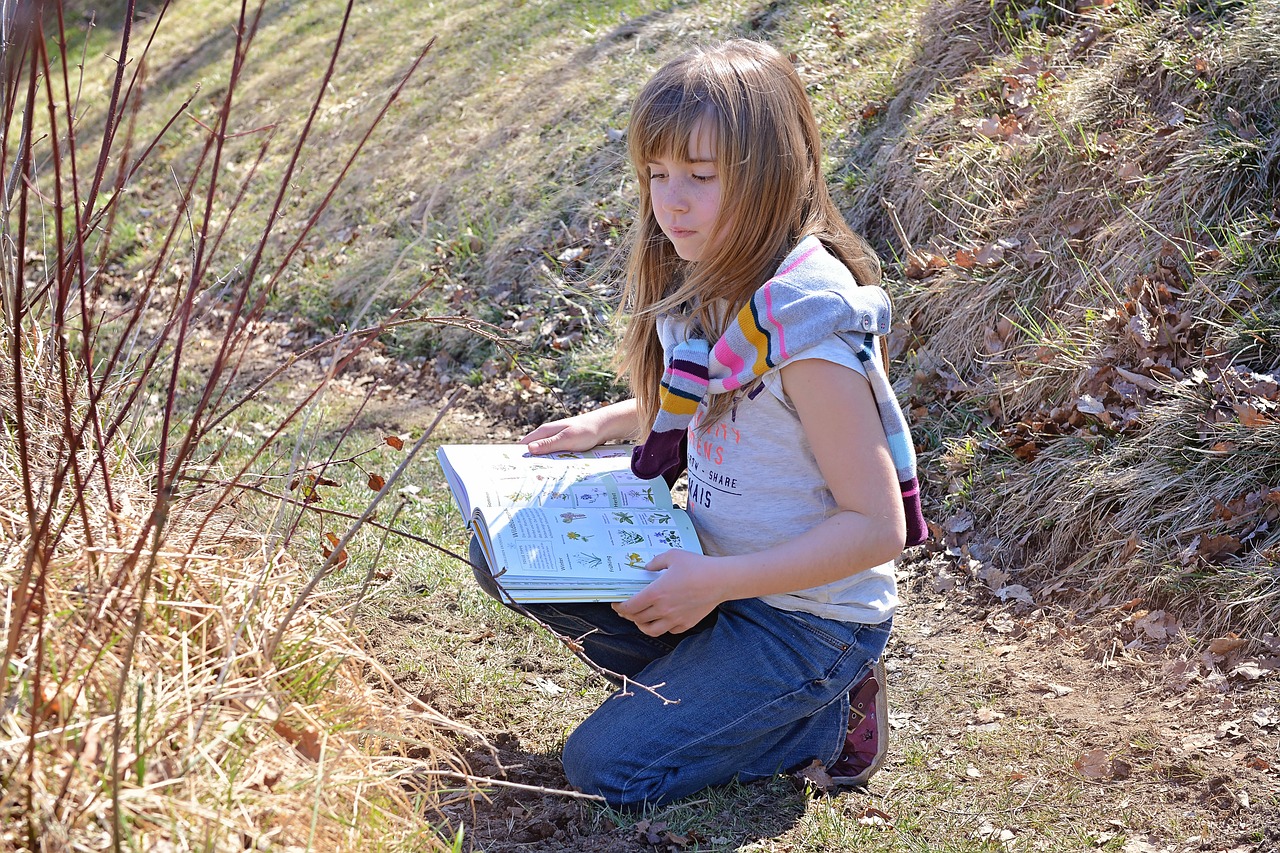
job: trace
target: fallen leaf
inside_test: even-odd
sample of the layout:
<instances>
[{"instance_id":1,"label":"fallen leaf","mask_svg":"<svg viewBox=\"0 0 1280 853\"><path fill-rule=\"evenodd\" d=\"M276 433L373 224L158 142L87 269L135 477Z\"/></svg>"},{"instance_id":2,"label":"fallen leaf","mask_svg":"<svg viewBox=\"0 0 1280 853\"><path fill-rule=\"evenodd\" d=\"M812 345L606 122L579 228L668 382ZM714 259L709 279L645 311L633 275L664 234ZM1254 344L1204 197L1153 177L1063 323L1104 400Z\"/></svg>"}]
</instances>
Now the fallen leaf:
<instances>
[{"instance_id":1,"label":"fallen leaf","mask_svg":"<svg viewBox=\"0 0 1280 853\"><path fill-rule=\"evenodd\" d=\"M1042 694L1046 699L1061 698L1074 692L1074 688L1059 684L1042 680L1033 680L1027 685L1027 689L1031 692Z\"/></svg>"},{"instance_id":2,"label":"fallen leaf","mask_svg":"<svg viewBox=\"0 0 1280 853\"><path fill-rule=\"evenodd\" d=\"M1219 655L1225 655L1238 649L1244 645L1246 641L1234 633L1230 633L1223 637L1214 639L1209 642L1208 649L1211 653Z\"/></svg>"},{"instance_id":3,"label":"fallen leaf","mask_svg":"<svg viewBox=\"0 0 1280 853\"><path fill-rule=\"evenodd\" d=\"M1140 166L1135 161L1120 161L1116 171L1116 175L1123 183L1131 183L1139 181L1144 176Z\"/></svg>"},{"instance_id":4,"label":"fallen leaf","mask_svg":"<svg viewBox=\"0 0 1280 853\"><path fill-rule=\"evenodd\" d=\"M324 533L326 539L333 548L321 547L322 556L327 560L334 554L334 549L338 548L340 540L336 535L331 532ZM337 557L333 561L333 570L339 570L345 568L348 561L348 552L344 549L337 551Z\"/></svg>"},{"instance_id":5,"label":"fallen leaf","mask_svg":"<svg viewBox=\"0 0 1280 853\"><path fill-rule=\"evenodd\" d=\"M1134 627L1147 637L1158 642L1170 639L1178 634L1180 630L1180 626L1176 619L1165 611L1161 610L1153 610L1134 620Z\"/></svg>"},{"instance_id":6,"label":"fallen leaf","mask_svg":"<svg viewBox=\"0 0 1280 853\"><path fill-rule=\"evenodd\" d=\"M532 680L533 684L543 693L551 696L555 696L564 693L565 689L553 681L541 676L535 676Z\"/></svg>"},{"instance_id":7,"label":"fallen leaf","mask_svg":"<svg viewBox=\"0 0 1280 853\"><path fill-rule=\"evenodd\" d=\"M1089 779L1100 780L1109 778L1112 771L1111 762L1105 749L1097 748L1084 753L1075 760L1073 767L1083 776Z\"/></svg>"},{"instance_id":8,"label":"fallen leaf","mask_svg":"<svg viewBox=\"0 0 1280 853\"><path fill-rule=\"evenodd\" d=\"M1106 409L1104 403L1087 394L1083 394L1077 401L1075 406L1078 411L1084 414L1095 415L1102 414Z\"/></svg>"},{"instance_id":9,"label":"fallen leaf","mask_svg":"<svg viewBox=\"0 0 1280 853\"><path fill-rule=\"evenodd\" d=\"M813 785L818 791L827 792L835 788L835 782L818 759L814 759L811 764L796 773L797 777Z\"/></svg>"},{"instance_id":10,"label":"fallen leaf","mask_svg":"<svg viewBox=\"0 0 1280 853\"><path fill-rule=\"evenodd\" d=\"M986 138L993 139L1003 139L1005 135L1000 121L997 117L989 116L978 121L975 127L975 131Z\"/></svg>"},{"instance_id":11,"label":"fallen leaf","mask_svg":"<svg viewBox=\"0 0 1280 853\"><path fill-rule=\"evenodd\" d=\"M923 251L914 251L908 254L907 262L904 268L904 275L908 278L915 280L924 279L949 265L948 260L944 257L931 252Z\"/></svg>"},{"instance_id":12,"label":"fallen leaf","mask_svg":"<svg viewBox=\"0 0 1280 853\"><path fill-rule=\"evenodd\" d=\"M863 826L869 826L882 827L888 829L893 829L892 818L889 814L879 809L872 807L868 807L856 817L856 821Z\"/></svg>"},{"instance_id":13,"label":"fallen leaf","mask_svg":"<svg viewBox=\"0 0 1280 853\"><path fill-rule=\"evenodd\" d=\"M1233 676L1240 676L1250 681L1257 680L1273 673L1280 662L1280 658L1254 658L1240 661L1229 673Z\"/></svg>"},{"instance_id":14,"label":"fallen leaf","mask_svg":"<svg viewBox=\"0 0 1280 853\"><path fill-rule=\"evenodd\" d=\"M1273 423L1275 419L1268 415L1259 411L1252 406L1245 404L1238 404L1233 406L1240 424L1248 428L1256 428L1265 426Z\"/></svg>"},{"instance_id":15,"label":"fallen leaf","mask_svg":"<svg viewBox=\"0 0 1280 853\"><path fill-rule=\"evenodd\" d=\"M1014 600L1030 605L1034 605L1034 600L1026 586L1015 584L1013 585L1008 585L996 590L994 594L1003 601Z\"/></svg>"},{"instance_id":16,"label":"fallen leaf","mask_svg":"<svg viewBox=\"0 0 1280 853\"><path fill-rule=\"evenodd\" d=\"M277 720L273 726L273 730L282 737L292 743L299 753L313 761L318 761L321 756L321 740L318 732L312 726L305 726L300 729L296 729L281 721Z\"/></svg>"}]
</instances>

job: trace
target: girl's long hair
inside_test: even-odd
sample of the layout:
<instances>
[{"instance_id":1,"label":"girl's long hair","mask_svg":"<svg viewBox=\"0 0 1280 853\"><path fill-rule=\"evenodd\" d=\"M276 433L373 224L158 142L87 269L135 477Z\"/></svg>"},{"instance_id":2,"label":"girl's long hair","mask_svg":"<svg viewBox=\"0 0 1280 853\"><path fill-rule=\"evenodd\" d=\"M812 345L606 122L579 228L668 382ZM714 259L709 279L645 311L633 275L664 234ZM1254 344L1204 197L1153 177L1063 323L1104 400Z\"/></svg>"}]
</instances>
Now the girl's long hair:
<instances>
[{"instance_id":1,"label":"girl's long hair","mask_svg":"<svg viewBox=\"0 0 1280 853\"><path fill-rule=\"evenodd\" d=\"M666 64L645 86L634 103L628 128L629 154L640 188L639 207L629 236L623 307L630 317L623 338L619 365L636 398L644 438L657 411L659 386L665 362L655 326L657 315L670 310L691 313L709 340L716 341L753 293L773 276L781 262L802 238L813 234L850 269L859 284L879 284L880 263L866 242L849 228L831 198L821 172L822 145L804 85L790 62L774 48L752 40L739 39L693 50ZM648 164L657 159L687 160L694 129L712 133L722 202L705 255L696 263L683 262L657 223L652 210ZM732 403L732 394L712 398L708 424L722 417Z\"/></svg>"}]
</instances>

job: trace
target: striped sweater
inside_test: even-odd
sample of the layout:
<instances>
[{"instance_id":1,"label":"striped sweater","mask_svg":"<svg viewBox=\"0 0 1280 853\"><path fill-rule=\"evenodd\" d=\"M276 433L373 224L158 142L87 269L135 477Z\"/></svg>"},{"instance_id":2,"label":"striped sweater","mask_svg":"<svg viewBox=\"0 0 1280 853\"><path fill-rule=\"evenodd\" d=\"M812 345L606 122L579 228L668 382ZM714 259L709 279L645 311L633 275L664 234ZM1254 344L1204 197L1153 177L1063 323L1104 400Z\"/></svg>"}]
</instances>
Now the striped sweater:
<instances>
[{"instance_id":1,"label":"striped sweater","mask_svg":"<svg viewBox=\"0 0 1280 853\"><path fill-rule=\"evenodd\" d=\"M700 402L709 394L730 393L748 385L792 357L834 333L851 345L863 365L874 395L900 485L907 522L907 545L918 545L927 539L927 528L922 514L914 449L904 415L876 351L876 340L890 329L890 301L883 288L857 285L850 271L813 236L802 240L783 262L775 276L758 289L715 344L690 334L689 321L669 316L659 317L658 329L664 348L666 365L659 392L659 410L647 440L633 451L632 470L639 477L674 476L684 464L683 438Z\"/></svg>"}]
</instances>

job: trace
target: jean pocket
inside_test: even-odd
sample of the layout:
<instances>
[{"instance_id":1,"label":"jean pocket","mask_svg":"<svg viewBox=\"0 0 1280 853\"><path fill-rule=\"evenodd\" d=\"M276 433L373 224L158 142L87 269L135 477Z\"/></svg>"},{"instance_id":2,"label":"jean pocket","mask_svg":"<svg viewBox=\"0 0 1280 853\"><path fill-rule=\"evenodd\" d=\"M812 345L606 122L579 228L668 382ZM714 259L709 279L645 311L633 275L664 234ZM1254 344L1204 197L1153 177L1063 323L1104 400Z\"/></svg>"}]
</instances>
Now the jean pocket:
<instances>
[{"instance_id":1,"label":"jean pocket","mask_svg":"<svg viewBox=\"0 0 1280 853\"><path fill-rule=\"evenodd\" d=\"M799 612L783 611L788 625L792 626L796 636L803 639L803 643L812 649L812 654L808 656L810 667L810 686L819 687L829 680L842 677L843 670L857 657L856 631L850 630L847 636L842 636L841 626L838 622L830 628L823 624L828 621Z\"/></svg>"}]
</instances>

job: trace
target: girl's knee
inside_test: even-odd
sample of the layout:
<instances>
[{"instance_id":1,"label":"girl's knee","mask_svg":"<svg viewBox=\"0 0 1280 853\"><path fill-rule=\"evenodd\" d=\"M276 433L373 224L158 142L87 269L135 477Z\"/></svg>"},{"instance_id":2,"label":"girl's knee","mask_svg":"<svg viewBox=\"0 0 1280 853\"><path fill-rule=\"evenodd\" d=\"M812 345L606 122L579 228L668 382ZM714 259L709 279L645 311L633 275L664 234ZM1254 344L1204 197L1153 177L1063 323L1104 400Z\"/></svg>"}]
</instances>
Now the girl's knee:
<instances>
[{"instance_id":1,"label":"girl's knee","mask_svg":"<svg viewBox=\"0 0 1280 853\"><path fill-rule=\"evenodd\" d=\"M562 762L567 779L574 788L584 793L602 796L611 807L627 809L640 808L646 805L658 805L672 799L667 790L666 774L660 772L643 756L637 755L605 725L593 724L593 719L589 718L569 736L563 751Z\"/></svg>"}]
</instances>

